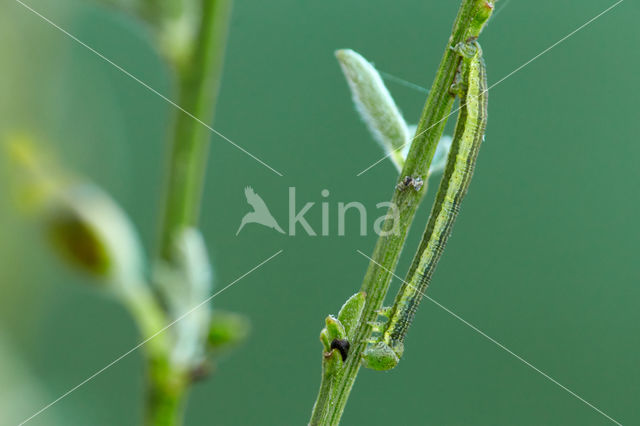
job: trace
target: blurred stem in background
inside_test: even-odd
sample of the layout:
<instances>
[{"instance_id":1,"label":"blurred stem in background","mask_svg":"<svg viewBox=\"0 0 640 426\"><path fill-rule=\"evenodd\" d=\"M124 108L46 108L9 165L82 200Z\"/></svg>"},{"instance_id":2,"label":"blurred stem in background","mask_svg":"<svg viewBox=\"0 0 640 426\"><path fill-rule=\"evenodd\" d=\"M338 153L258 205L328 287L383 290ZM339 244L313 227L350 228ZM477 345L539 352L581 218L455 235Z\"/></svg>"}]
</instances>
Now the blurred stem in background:
<instances>
[{"instance_id":1,"label":"blurred stem in background","mask_svg":"<svg viewBox=\"0 0 640 426\"><path fill-rule=\"evenodd\" d=\"M232 0L201 0L201 16L197 31L191 45L186 47L180 43L172 44L169 40L181 39L179 34L169 36L166 45L167 53L177 74L179 89L178 105L191 114L206 123L211 121L214 114L220 83L227 35L232 4ZM207 158L208 145L211 134L205 125L182 111L177 111L175 126L171 143L170 165L164 210L164 215L161 233L160 256L169 262L172 240L180 229L197 225ZM182 31L182 25L176 24L177 29L173 33Z\"/></svg>"},{"instance_id":2,"label":"blurred stem in background","mask_svg":"<svg viewBox=\"0 0 640 426\"><path fill-rule=\"evenodd\" d=\"M77 269L86 272L104 292L113 295L129 309L142 335L147 367L147 390L144 423L149 426L177 426L182 424L186 398L190 383L208 373L210 356L216 356L244 339L248 332L248 321L241 315L213 311L209 304L202 305L211 295L213 274L204 239L197 226L210 134L208 124L213 118L220 82L232 0L138 0L134 1L102 0L112 5L136 14L149 25L158 49L175 73L177 81L177 107L169 139L170 152L164 213L156 257L149 263L135 228L124 211L107 193L84 178L70 177L45 159L26 135L7 135L7 146L22 179L23 194L37 207L48 236L55 243L57 251Z\"/></svg>"},{"instance_id":3,"label":"blurred stem in background","mask_svg":"<svg viewBox=\"0 0 640 426\"><path fill-rule=\"evenodd\" d=\"M118 300L128 308L146 342L145 353L148 359L168 359L175 340L171 333L158 333L168 322L166 313L148 284L145 274L146 262L143 249L135 228L122 208L104 191L86 179L71 175L57 167L31 140L30 136L19 134L7 135L5 144L16 171L20 192L20 204L39 215L43 232L53 244L56 252L78 270L85 273L96 289Z\"/></svg>"},{"instance_id":4,"label":"blurred stem in background","mask_svg":"<svg viewBox=\"0 0 640 426\"><path fill-rule=\"evenodd\" d=\"M381 308L412 222L425 191L407 189L404 180L409 177L410 181L428 176L433 157L454 103L455 95L450 91L459 69L461 56L452 49L460 43L465 43L477 38L491 15L493 8L493 0L462 0L453 28L426 102L414 137L410 141L411 147L405 161L391 203L398 208L399 215L389 215L383 227L383 231L377 242L360 290L366 297L364 309L357 319L357 323L350 332L331 332L331 317L327 319L327 326L321 334L321 342L328 332L333 339L341 333L349 338L348 356L337 357L335 352L340 349L332 340L329 348L324 340L323 372L319 393L311 415L310 425L338 425L359 370L367 343L371 339L373 328ZM390 114L379 116L382 123L388 123ZM347 61L338 55L343 67ZM357 78L366 79L366 75L360 73ZM352 78L346 72L348 80Z\"/></svg>"},{"instance_id":5,"label":"blurred stem in background","mask_svg":"<svg viewBox=\"0 0 640 426\"><path fill-rule=\"evenodd\" d=\"M195 1L171 2L170 7L160 8L153 2L147 2L150 20L158 27L160 48L177 75L178 97L177 103L184 111L176 110L175 121L170 146L169 170L159 242L159 262L173 266L177 260L174 256L175 243L184 230L197 228L198 219L206 167L210 131L205 124L212 121L218 95L232 4L232 0L201 0ZM176 425L182 423L183 410L188 387L192 379L193 371L181 368L169 358L150 359L146 424L151 425ZM199 290L187 297L184 303L173 303L174 319L207 296L210 288L210 277L206 277ZM205 324L210 320L209 306L203 306ZM169 286L188 286L188 283L173 281ZM165 289L165 296L175 294L176 289ZM204 249L203 263L208 263ZM176 345L185 344L178 339ZM158 10L167 13L158 15Z\"/></svg>"}]
</instances>

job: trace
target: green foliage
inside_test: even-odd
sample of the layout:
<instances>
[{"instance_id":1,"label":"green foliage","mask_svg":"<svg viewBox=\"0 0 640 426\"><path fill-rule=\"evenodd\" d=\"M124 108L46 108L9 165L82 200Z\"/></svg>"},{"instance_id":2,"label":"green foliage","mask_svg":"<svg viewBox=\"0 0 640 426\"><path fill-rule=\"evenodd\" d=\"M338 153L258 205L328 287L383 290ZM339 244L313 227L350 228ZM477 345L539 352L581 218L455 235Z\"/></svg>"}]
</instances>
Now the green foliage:
<instances>
[{"instance_id":1,"label":"green foliage","mask_svg":"<svg viewBox=\"0 0 640 426\"><path fill-rule=\"evenodd\" d=\"M452 149L438 193L422 240L407 278L397 295L383 327L375 326L379 336L370 342L363 355L364 365L375 370L385 370L395 367L404 352L404 339L450 235L462 201L466 193L472 177L479 148L484 138L487 116L488 92L482 50L477 42L457 44L454 49L462 57L461 71L455 86L461 98L461 105L452 145Z\"/></svg>"},{"instance_id":2,"label":"green foliage","mask_svg":"<svg viewBox=\"0 0 640 426\"><path fill-rule=\"evenodd\" d=\"M207 340L210 351L214 354L225 352L239 345L246 339L249 334L250 328L250 323L247 317L240 314L216 310L212 313Z\"/></svg>"},{"instance_id":3,"label":"green foliage","mask_svg":"<svg viewBox=\"0 0 640 426\"><path fill-rule=\"evenodd\" d=\"M378 327L375 322L387 292L409 229L425 191L405 191L404 185L397 185L391 203L398 208L400 225L395 233L380 235L360 290L366 294L366 301L362 316L353 333L353 345L343 365L330 378L323 362L323 379L312 415L311 425L338 425L373 332ZM454 98L449 91L459 72L460 55L451 49L459 44L477 39L493 11L493 2L489 0L463 0L454 23L453 29L432 86L397 184L403 182L406 178L427 177L447 119L453 106ZM365 363L374 369L390 369L396 364L403 347L391 340L382 340L382 344L370 346ZM392 222L388 220L383 226L383 231L394 225L397 219ZM349 81L357 81L358 77L350 76ZM358 102L366 98L359 96ZM458 153L451 152L450 158ZM366 78L371 79L371 72ZM445 174L444 180L449 179Z\"/></svg>"},{"instance_id":4,"label":"green foliage","mask_svg":"<svg viewBox=\"0 0 640 426\"><path fill-rule=\"evenodd\" d=\"M246 318L229 314L211 317L211 306L205 303L211 294L212 275L205 244L199 233L197 221L202 183L206 164L206 149L210 134L206 124L213 116L221 73L232 0L102 0L105 4L137 17L145 24L167 64L176 74L177 90L171 139L172 145L164 218L159 259L147 263L137 235L127 215L110 196L83 178L66 179L41 164L31 151L20 144L10 146L27 177L26 199L36 201L40 220L57 249L74 267L89 273L90 277L102 283L130 310L142 333L148 368L146 423L150 425L177 425L181 423L186 392L195 370L204 364L207 356L230 348L246 338L249 327ZM151 279L147 271L153 271Z\"/></svg>"},{"instance_id":5,"label":"green foliage","mask_svg":"<svg viewBox=\"0 0 640 426\"><path fill-rule=\"evenodd\" d=\"M72 211L61 211L52 214L48 221L47 227L48 234L53 242L60 250L63 255L70 261L91 274L98 276L106 276L112 265L109 255L99 236L89 224L83 220L81 216Z\"/></svg>"},{"instance_id":6,"label":"green foliage","mask_svg":"<svg viewBox=\"0 0 640 426\"><path fill-rule=\"evenodd\" d=\"M389 370L393 368L399 363L400 357L395 349L393 349L386 343L382 341L379 341L370 346L367 347L363 355L363 364L368 368L375 370L381 370L379 371Z\"/></svg>"},{"instance_id":7,"label":"green foliage","mask_svg":"<svg viewBox=\"0 0 640 426\"><path fill-rule=\"evenodd\" d=\"M344 327L346 335L348 339L353 339L353 333L362 316L366 300L366 296L364 292L359 292L350 297L342 306L338 314L338 319Z\"/></svg>"},{"instance_id":8,"label":"green foliage","mask_svg":"<svg viewBox=\"0 0 640 426\"><path fill-rule=\"evenodd\" d=\"M368 127L373 136L380 144L385 152L391 159L400 171L404 162L401 149L410 139L409 129L406 123L377 70L363 57L351 49L336 50L336 55L351 90L354 103L361 117Z\"/></svg>"}]
</instances>

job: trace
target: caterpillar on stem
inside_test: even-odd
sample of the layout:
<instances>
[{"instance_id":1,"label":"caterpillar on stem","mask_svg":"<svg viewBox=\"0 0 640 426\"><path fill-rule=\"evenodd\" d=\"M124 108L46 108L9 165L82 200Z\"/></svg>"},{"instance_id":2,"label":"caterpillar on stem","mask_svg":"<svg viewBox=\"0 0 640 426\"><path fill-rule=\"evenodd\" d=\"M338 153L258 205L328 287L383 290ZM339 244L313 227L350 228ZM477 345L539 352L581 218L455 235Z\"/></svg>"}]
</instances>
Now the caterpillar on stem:
<instances>
[{"instance_id":1,"label":"caterpillar on stem","mask_svg":"<svg viewBox=\"0 0 640 426\"><path fill-rule=\"evenodd\" d=\"M419 304L426 290L449 236L472 177L479 148L483 140L486 126L488 94L485 67L480 46L475 40L467 43L461 43L453 48L462 56L459 82L451 88L461 99L461 104L446 168L419 248L413 261L406 280L397 294L393 307L380 311L381 316L388 318L384 324L374 323L373 327L378 336L370 342L363 355L363 362L366 367L376 370L388 370L396 366L404 351L404 339Z\"/></svg>"}]
</instances>

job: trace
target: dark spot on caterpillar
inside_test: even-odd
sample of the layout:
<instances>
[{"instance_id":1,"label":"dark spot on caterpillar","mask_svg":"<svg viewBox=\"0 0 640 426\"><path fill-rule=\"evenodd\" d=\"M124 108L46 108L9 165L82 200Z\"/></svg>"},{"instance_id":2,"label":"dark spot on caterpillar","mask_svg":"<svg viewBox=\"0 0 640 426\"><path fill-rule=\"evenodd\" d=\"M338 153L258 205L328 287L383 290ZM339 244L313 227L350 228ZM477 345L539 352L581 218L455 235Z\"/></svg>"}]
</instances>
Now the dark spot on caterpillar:
<instances>
[{"instance_id":1,"label":"dark spot on caterpillar","mask_svg":"<svg viewBox=\"0 0 640 426\"><path fill-rule=\"evenodd\" d=\"M349 349L350 349L350 344L348 340L344 339L339 339L335 338L331 343L330 348L333 349L337 349L341 355L343 361L345 361L347 357Z\"/></svg>"}]
</instances>

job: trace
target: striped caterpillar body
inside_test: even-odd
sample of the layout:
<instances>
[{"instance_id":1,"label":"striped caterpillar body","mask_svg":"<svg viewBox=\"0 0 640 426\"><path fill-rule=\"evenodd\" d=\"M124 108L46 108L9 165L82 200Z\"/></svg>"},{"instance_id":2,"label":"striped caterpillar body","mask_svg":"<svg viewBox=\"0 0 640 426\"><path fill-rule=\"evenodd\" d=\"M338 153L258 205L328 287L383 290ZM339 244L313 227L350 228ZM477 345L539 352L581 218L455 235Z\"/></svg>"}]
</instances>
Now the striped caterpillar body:
<instances>
[{"instance_id":1,"label":"striped caterpillar body","mask_svg":"<svg viewBox=\"0 0 640 426\"><path fill-rule=\"evenodd\" d=\"M373 329L379 333L377 338L370 342L364 353L364 365L375 370L387 370L396 366L403 352L404 346L403 341L420 302L426 290L449 236L472 177L479 148L484 138L487 116L487 108L488 94L485 67L480 46L476 41L459 45L454 48L462 57L459 83L455 87L462 100L448 160L423 238L405 281L396 297L393 307L380 311L380 316L388 318L385 324L375 324Z\"/></svg>"}]
</instances>

